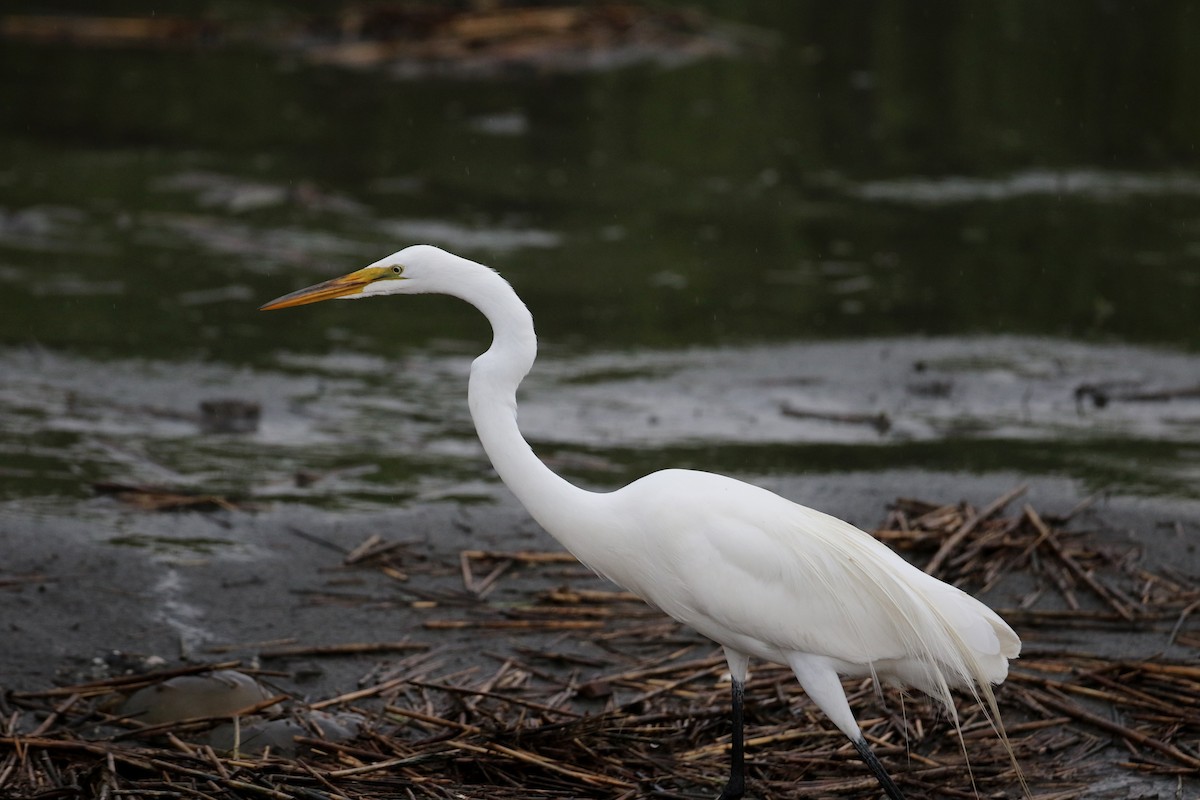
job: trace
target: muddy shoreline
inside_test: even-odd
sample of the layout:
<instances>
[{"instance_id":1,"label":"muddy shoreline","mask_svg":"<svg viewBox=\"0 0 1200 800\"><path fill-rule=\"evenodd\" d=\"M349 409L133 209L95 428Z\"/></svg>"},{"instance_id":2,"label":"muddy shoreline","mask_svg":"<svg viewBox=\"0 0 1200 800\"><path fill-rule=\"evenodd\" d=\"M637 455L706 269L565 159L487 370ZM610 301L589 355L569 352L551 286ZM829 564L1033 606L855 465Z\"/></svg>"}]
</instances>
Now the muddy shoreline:
<instances>
[{"instance_id":1,"label":"muddy shoreline","mask_svg":"<svg viewBox=\"0 0 1200 800\"><path fill-rule=\"evenodd\" d=\"M503 603L551 588L544 573L509 573L490 597L476 602L464 591L459 563L462 550L553 551L562 549L500 488L493 504L441 502L393 511L334 513L292 508L233 514L176 513L163 520L171 529L161 540L114 546L104 530L122 526L120 518L103 522L34 514L15 525L10 509L3 524L12 549L5 567L6 644L0 657L6 690L38 690L60 681L104 676L106 667L98 663L115 650L130 656L192 661L230 657L255 659L260 651L282 646L408 641L442 647L466 664L477 656L479 634L422 628L430 619L457 618L474 602ZM770 487L870 529L882 522L888 504L899 496L964 500L981 504L1018 484L1015 478L896 473L773 480ZM1197 573L1200 503L1110 496L1097 501L1078 522L1119 546L1139 548L1148 565L1169 564L1184 574ZM383 657L291 659L288 668L304 675L289 687L315 697L348 690ZM374 534L403 544L400 554L417 570L401 583L372 570L344 567L344 557ZM1062 514L1087 498L1064 479L1031 482L1027 501L1042 509ZM580 565L563 565L554 578L576 589L613 589ZM484 633L493 647L540 646L540 636ZM1127 640L1090 640L1098 652L1129 657ZM1001 608L1013 600L997 593L985 599ZM1170 652L1163 642L1147 642L1145 652ZM447 597L447 601L422 600L422 595Z\"/></svg>"},{"instance_id":2,"label":"muddy shoreline","mask_svg":"<svg viewBox=\"0 0 1200 800\"><path fill-rule=\"evenodd\" d=\"M429 502L398 510L365 513L321 512L284 505L253 512L174 513L154 515L172 528L164 541L117 547L99 537L98 522L33 515L14 527L10 510L5 523L18 556L7 565L4 598L8 619L0 668L9 691L40 691L57 684L87 682L147 668L237 660L250 669L266 670L264 681L294 697L314 702L370 686L413 651L427 651L438 674L461 675L536 651L585 685L590 671L578 665L601 654L588 631L478 628L469 623L482 609L521 604L553 590L610 591L615 588L573 563L506 570L482 599L465 589L467 582L485 579L486 568L464 578L462 551L549 552L560 550L499 486L491 503ZM916 494L982 505L1014 487L1016 476L915 475L900 471L764 481L777 490L872 529L896 497ZM1166 565L1182 574L1196 573L1200 505L1191 502L1129 497L1094 498L1072 525L1118 549L1140 548L1148 569ZM1024 630L1027 657L1060 651L1089 653L1121 660L1155 657L1190 659L1190 647L1168 645L1163 632L1111 632ZM1105 790L1093 797L1174 797L1172 783L1162 778L1146 779L1105 765L1111 754L1103 750L1092 765ZM1070 480L1034 480L1021 500L1050 514L1064 514L1087 499ZM392 574L369 565L346 567L347 555L375 536L394 545ZM997 608L1009 607L1024 588L1006 581L984 598ZM381 651L357 655L333 655L321 647L377 645ZM677 637L701 654L717 652L693 633L681 630ZM1194 620L1182 629L1195 632Z\"/></svg>"}]
</instances>

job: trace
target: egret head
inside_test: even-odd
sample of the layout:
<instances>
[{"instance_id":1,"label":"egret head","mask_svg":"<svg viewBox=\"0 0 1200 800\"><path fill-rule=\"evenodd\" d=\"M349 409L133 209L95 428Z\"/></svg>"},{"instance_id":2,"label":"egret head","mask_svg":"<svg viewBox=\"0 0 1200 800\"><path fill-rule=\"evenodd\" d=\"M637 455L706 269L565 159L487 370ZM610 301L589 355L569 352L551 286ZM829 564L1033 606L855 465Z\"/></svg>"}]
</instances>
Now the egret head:
<instances>
[{"instance_id":1,"label":"egret head","mask_svg":"<svg viewBox=\"0 0 1200 800\"><path fill-rule=\"evenodd\" d=\"M355 272L289 293L262 306L259 310L272 310L333 299L357 299L379 295L434 293L447 292L456 266L464 260L430 245L414 245L399 251Z\"/></svg>"}]
</instances>

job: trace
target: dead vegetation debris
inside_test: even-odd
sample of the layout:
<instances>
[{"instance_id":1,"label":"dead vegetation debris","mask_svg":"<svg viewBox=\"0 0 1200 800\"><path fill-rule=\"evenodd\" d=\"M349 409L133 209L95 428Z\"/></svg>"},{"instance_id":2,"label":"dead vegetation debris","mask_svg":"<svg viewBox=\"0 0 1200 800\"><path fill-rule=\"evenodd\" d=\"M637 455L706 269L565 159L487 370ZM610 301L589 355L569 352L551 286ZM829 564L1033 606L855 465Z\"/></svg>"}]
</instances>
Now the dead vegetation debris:
<instances>
[{"instance_id":1,"label":"dead vegetation debris","mask_svg":"<svg viewBox=\"0 0 1200 800\"><path fill-rule=\"evenodd\" d=\"M239 499L217 494L145 484L135 484L113 481L98 481L91 484L93 491L99 494L111 495L121 502L143 511L210 511L219 510L230 511L249 510L250 506Z\"/></svg>"},{"instance_id":2,"label":"dead vegetation debris","mask_svg":"<svg viewBox=\"0 0 1200 800\"><path fill-rule=\"evenodd\" d=\"M752 38L762 47L765 34L717 22L700 11L632 2L558 3L502 2L448 3L378 2L340 4L335 8L295 13L284 22L169 16L105 16L90 14L0 14L0 38L41 43L61 43L89 47L195 47L240 42L268 45L312 63L359 69L381 69L405 76L444 73L486 77L518 71L548 73L599 69L649 61L662 64L682 63L702 57L734 55Z\"/></svg>"},{"instance_id":3,"label":"dead vegetation debris","mask_svg":"<svg viewBox=\"0 0 1200 800\"><path fill-rule=\"evenodd\" d=\"M481 655L495 666L449 670L442 649L404 641L311 646L285 639L262 643L262 658L386 655L388 665L352 692L317 702L274 696L247 714L289 714L298 720L323 709L355 713L366 721L353 740L330 741L312 724L296 758L264 752L219 752L194 736L219 720L201 719L151 727L111 713L111 697L174 677L239 667L235 660L5 695L0 723L0 795L17 798L323 798L445 798L690 797L715 795L724 779L729 742L728 683L720 652L623 592L563 587L539 593L516 605L483 602L512 569L561 569L563 553L463 551L458 564L465 594L477 599L462 619L428 618L431 629L457 624L537 633L536 645ZM1016 607L1001 610L1027 638L1026 652L997 693L1015 754L1038 800L1094 797L1096 775L1124 774L1176 784L1183 797L1200 785L1200 665L1191 649L1200 645L1192 614L1200 605L1200 590L1193 578L1143 566L1135 554L1096 544L1088 533L1066 525L1080 509L1061 516L1041 515L1029 505L1005 512L1025 491L1021 486L981 508L900 499L876 535L943 578L974 591L1014 578L1027 588ZM909 796L1014 798L1022 796L1008 756L981 710L965 699L958 708L969 766L950 719L924 698L908 698L864 680L846 683L851 704L871 744ZM811 706L786 668L759 664L747 686L747 740L750 792L766 800L788 797L875 798L879 790L848 742ZM1058 643L1058 634L1099 629L1152 636L1158 648L1115 658ZM349 567L405 570L404 548L375 536L343 556ZM573 637L584 629L591 648L579 653L555 646L555 636Z\"/></svg>"}]
</instances>

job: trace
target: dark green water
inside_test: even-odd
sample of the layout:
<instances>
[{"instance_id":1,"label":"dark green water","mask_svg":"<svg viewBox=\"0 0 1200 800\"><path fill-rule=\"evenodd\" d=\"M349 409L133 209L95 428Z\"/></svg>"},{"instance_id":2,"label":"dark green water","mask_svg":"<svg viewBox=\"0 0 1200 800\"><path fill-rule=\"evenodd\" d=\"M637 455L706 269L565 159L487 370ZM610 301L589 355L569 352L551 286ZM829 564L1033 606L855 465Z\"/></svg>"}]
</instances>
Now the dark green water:
<instances>
[{"instance_id":1,"label":"dark green water","mask_svg":"<svg viewBox=\"0 0 1200 800\"><path fill-rule=\"evenodd\" d=\"M547 352L564 363L585 354L626 353L630 370L647 351L907 337L1051 337L1105 348L1127 343L1183 353L1184 372L1154 375L1157 388L1198 384L1200 285L1200 5L1193 3L745 3L734 10L714 1L713 14L756 29L744 54L667 68L651 63L597 72L484 79L419 78L307 65L297 53L249 42L195 47L90 48L5 41L0 52L0 341L7 349L6 451L21 462L19 496L64 492L71 473L152 477L110 455L80 455L94 435L156 441L138 454L201 484L245 469L254 448L232 441L218 460L184 423L161 430L133 423L138 406L190 410L197 395L269 395L265 372L305 373L280 358L344 353L379 358L379 373L430 351L453 358L478 351L487 331L472 310L438 297L385 308L335 303L285 314L259 314L260 302L321 278L343 273L416 241L430 241L498 267L533 308ZM963 456L964 441L989 431L984 411L935 445L783 437L755 457L718 447L712 468L790 469L807 446L815 469L864 469L864 464L1060 472L1103 485L1138 487L1144 463L1168 464L1171 480L1149 488L1174 493L1188 483L1200 410L1187 399L1153 412L1178 422L1147 444L1143 425L1065 445L1061 460L1034 443L988 448L986 465ZM125 398L103 391L106 368L118 383L141 370L168 372L212 370L212 375L168 390L133 380ZM347 457L315 454L280 432L277 470ZM65 400L74 391L125 410L108 429ZM380 455L346 423L329 434L352 462ZM1134 350L1114 375L1079 370L1078 380L1148 380ZM59 379L41 381L19 354L31 349L58 360ZM197 12L253 18L279 7L191 5ZM353 391L405 392L367 371ZM440 415L427 395L394 419ZM462 384L449 376L437 403L458 403ZM630 467L645 460L619 444L610 455ZM62 436L77 436L67 448L31 438ZM605 451L587 438L560 447ZM460 413L449 429L470 443ZM72 387L72 372L94 382Z\"/></svg>"}]
</instances>

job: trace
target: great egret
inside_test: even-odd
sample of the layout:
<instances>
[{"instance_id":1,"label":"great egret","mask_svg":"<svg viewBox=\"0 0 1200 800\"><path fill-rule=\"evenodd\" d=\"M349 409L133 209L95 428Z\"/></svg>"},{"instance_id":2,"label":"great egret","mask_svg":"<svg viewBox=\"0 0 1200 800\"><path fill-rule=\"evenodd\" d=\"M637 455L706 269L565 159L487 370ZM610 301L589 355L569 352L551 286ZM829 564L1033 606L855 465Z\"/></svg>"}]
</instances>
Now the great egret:
<instances>
[{"instance_id":1,"label":"great egret","mask_svg":"<svg viewBox=\"0 0 1200 800\"><path fill-rule=\"evenodd\" d=\"M852 714L838 676L871 676L886 682L915 687L941 701L954 716L950 688L964 688L986 699L994 720L999 718L991 685L1003 682L1021 640L995 612L960 590L921 572L868 534L843 521L792 502L759 487L711 473L679 469L660 470L608 494L577 489L548 468L536 456L518 429L516 391L535 361L536 339L531 314L509 284L490 268L428 245L415 245L350 274L288 294L261 307L272 310L330 299L358 299L380 295L437 293L455 296L479 308L494 329L491 347L471 364L468 403L480 440L499 476L538 522L585 565L723 646L732 679L733 734L730 775L720 800L734 800L744 795L743 692L750 657L789 665L807 695L852 742L891 800L902 800L902 793L869 747Z\"/></svg>"}]
</instances>

